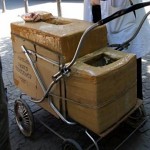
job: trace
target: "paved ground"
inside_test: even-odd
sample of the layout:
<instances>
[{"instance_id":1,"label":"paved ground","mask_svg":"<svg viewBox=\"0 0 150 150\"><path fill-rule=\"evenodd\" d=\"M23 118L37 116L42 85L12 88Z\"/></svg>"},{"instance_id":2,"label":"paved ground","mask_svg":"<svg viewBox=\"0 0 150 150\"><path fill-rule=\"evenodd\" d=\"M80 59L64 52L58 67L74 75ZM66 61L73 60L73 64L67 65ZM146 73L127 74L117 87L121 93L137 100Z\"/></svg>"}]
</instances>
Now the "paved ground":
<instances>
[{"instance_id":1,"label":"paved ground","mask_svg":"<svg viewBox=\"0 0 150 150\"><path fill-rule=\"evenodd\" d=\"M16 0L16 3L20 6L19 10L17 6L16 8L8 7L8 11L4 14L0 13L0 18L1 22L0 31L1 35L0 42L0 54L2 58L3 70L3 77L5 85L8 90L8 96L9 100L8 104L9 118L10 131L10 135L12 150L57 150L61 149L61 145L63 141L52 133L50 132L44 127L40 123L37 118L44 120L48 125L53 127L57 132L62 134L65 137L70 138L72 137L78 141L83 147L91 143L84 134L82 130L78 125L73 127L71 126L67 126L59 120L53 117L45 111L41 110L37 112L38 106L31 102L26 98L29 105L31 109L35 116L35 130L33 136L29 138L24 137L20 132L16 123L14 115L14 101L19 98L20 90L15 87L13 81L13 74L12 70L13 64L13 60L12 45L10 37L10 22L21 20L20 19L19 15L24 13L24 8ZM130 138L120 149L125 150L150 150L150 120L148 119L144 126L133 135ZM146 111L146 115L149 116L150 114L150 54L143 58L143 83L144 103L144 107ZM131 128L125 124L124 124L118 128L114 132L104 139L102 140L102 144L105 149L110 150L114 149L120 142L120 138L124 137L133 130ZM73 3L74 7L70 9L74 9L72 12L71 16L67 11L69 4L67 3L63 3L63 15L66 17L78 18L81 19L82 17L82 9L83 7L81 3ZM55 2L47 3L46 0L44 4L36 5L31 4L30 9L31 10L46 10L50 9L53 14L57 16L56 4ZM77 12L74 10L80 10Z\"/></svg>"}]
</instances>

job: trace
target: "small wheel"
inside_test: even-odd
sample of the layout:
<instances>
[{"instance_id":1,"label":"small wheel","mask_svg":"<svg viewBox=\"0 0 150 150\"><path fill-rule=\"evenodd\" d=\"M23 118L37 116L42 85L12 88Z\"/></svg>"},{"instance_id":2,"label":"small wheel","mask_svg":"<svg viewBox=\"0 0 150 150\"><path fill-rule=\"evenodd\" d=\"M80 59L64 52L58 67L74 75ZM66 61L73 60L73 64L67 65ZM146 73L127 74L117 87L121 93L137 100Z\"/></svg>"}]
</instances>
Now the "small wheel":
<instances>
[{"instance_id":1,"label":"small wheel","mask_svg":"<svg viewBox=\"0 0 150 150\"><path fill-rule=\"evenodd\" d=\"M141 119L146 116L145 109L144 110L144 105L142 105L138 108L136 108L138 109L134 111L136 112L133 112L129 118L134 119L132 120L137 120L137 121Z\"/></svg>"},{"instance_id":2,"label":"small wheel","mask_svg":"<svg viewBox=\"0 0 150 150\"><path fill-rule=\"evenodd\" d=\"M63 150L83 150L81 147L75 140L71 139L67 139L63 142L62 149Z\"/></svg>"},{"instance_id":3,"label":"small wheel","mask_svg":"<svg viewBox=\"0 0 150 150\"><path fill-rule=\"evenodd\" d=\"M33 116L31 111L29 107L26 102L21 99L17 100L16 99L14 106L15 115L17 124L20 130L24 136L29 137L30 137L33 132L34 127L33 124Z\"/></svg>"},{"instance_id":4,"label":"small wheel","mask_svg":"<svg viewBox=\"0 0 150 150\"><path fill-rule=\"evenodd\" d=\"M136 128L139 124L142 120L143 121L146 116L145 110L143 105L142 105L134 111L128 118L126 121L127 124L134 128Z\"/></svg>"}]
</instances>

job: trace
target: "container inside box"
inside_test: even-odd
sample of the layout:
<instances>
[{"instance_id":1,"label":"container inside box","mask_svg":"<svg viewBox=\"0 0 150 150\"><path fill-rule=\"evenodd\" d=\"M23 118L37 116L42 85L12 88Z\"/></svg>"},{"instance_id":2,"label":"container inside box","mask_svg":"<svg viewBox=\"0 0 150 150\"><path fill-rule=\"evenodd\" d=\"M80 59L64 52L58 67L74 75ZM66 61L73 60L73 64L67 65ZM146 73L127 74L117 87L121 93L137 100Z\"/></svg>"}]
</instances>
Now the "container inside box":
<instances>
[{"instance_id":1,"label":"container inside box","mask_svg":"<svg viewBox=\"0 0 150 150\"><path fill-rule=\"evenodd\" d=\"M70 77L66 79L66 84L67 98L73 101L67 101L67 108L69 116L84 126L98 134L103 132L118 121L124 116L135 106L137 102L136 93L137 86L136 85L136 59L135 55L126 53L119 51L114 50L111 48L105 47L92 53L86 55L78 59L72 67L72 71Z\"/></svg>"},{"instance_id":2,"label":"container inside box","mask_svg":"<svg viewBox=\"0 0 150 150\"><path fill-rule=\"evenodd\" d=\"M99 67L105 66L110 64L118 60L119 59L113 58L110 56L104 53L103 53L101 54L97 56L96 56L90 60L83 62L85 63L92 66Z\"/></svg>"}]
</instances>

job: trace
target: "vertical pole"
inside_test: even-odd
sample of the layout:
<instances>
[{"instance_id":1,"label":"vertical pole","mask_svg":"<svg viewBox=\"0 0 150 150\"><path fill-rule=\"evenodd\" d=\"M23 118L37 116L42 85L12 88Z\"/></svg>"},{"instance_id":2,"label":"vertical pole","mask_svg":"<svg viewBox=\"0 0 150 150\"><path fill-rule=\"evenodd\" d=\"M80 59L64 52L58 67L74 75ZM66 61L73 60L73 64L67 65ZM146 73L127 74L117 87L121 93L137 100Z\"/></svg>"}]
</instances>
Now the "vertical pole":
<instances>
[{"instance_id":1,"label":"vertical pole","mask_svg":"<svg viewBox=\"0 0 150 150\"><path fill-rule=\"evenodd\" d=\"M55 0L57 1L57 5L58 17L62 17L61 6L61 0Z\"/></svg>"},{"instance_id":2,"label":"vertical pole","mask_svg":"<svg viewBox=\"0 0 150 150\"><path fill-rule=\"evenodd\" d=\"M6 7L5 0L2 0L2 11L3 13L6 12Z\"/></svg>"},{"instance_id":3,"label":"vertical pole","mask_svg":"<svg viewBox=\"0 0 150 150\"><path fill-rule=\"evenodd\" d=\"M25 13L28 13L29 12L28 7L28 0L24 0L25 9Z\"/></svg>"}]
</instances>

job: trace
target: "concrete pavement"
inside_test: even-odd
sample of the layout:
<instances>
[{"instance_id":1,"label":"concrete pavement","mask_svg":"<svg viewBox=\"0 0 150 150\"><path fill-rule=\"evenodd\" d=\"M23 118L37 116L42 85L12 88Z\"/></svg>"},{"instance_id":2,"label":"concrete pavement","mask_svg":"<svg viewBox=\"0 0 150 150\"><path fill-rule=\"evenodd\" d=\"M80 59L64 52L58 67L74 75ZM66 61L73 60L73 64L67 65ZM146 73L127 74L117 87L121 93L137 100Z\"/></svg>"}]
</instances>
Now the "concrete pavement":
<instances>
[{"instance_id":1,"label":"concrete pavement","mask_svg":"<svg viewBox=\"0 0 150 150\"><path fill-rule=\"evenodd\" d=\"M21 91L14 86L13 77L13 70L12 72L13 64L13 58L12 45L10 37L10 22L21 20L20 19L19 15L24 13L24 7L18 4L19 8L17 7L10 9L5 13L0 13L1 26L0 27L0 54L2 58L3 72L3 77L5 85L8 90L8 96L9 100L8 105L9 116L10 136L12 150L60 150L62 145L63 140L62 140L49 131L42 125L39 123L38 118L45 121L49 126L51 126L59 133L63 135L68 138L75 138L80 144L85 146L90 143L90 140L85 137L83 132L81 128L77 126L73 127L64 125L61 121L55 118L45 111L43 110L36 112L38 110L38 106L30 101L28 97L25 98L35 116L35 128L33 136L29 138L24 137L20 132L16 123L14 115L14 101L19 98ZM139 130L132 136L130 138L120 149L123 150L150 150L150 120L148 119L144 126ZM150 53L142 59L143 65L143 83L144 103L144 107L146 111L146 115L149 116L150 114ZM130 133L131 128L127 127L124 125L116 129L115 132L106 137L102 142L103 147L107 150L111 150L119 144L120 140L117 140L121 137L125 137L127 133ZM74 3L72 9L72 3L63 3L62 6L63 12L63 16L66 17L82 19L83 4L79 3ZM44 3L37 5L34 3L28 8L31 10L44 10L52 12L55 15L57 15L56 2L49 2ZM67 13L71 11L73 13Z\"/></svg>"}]
</instances>

